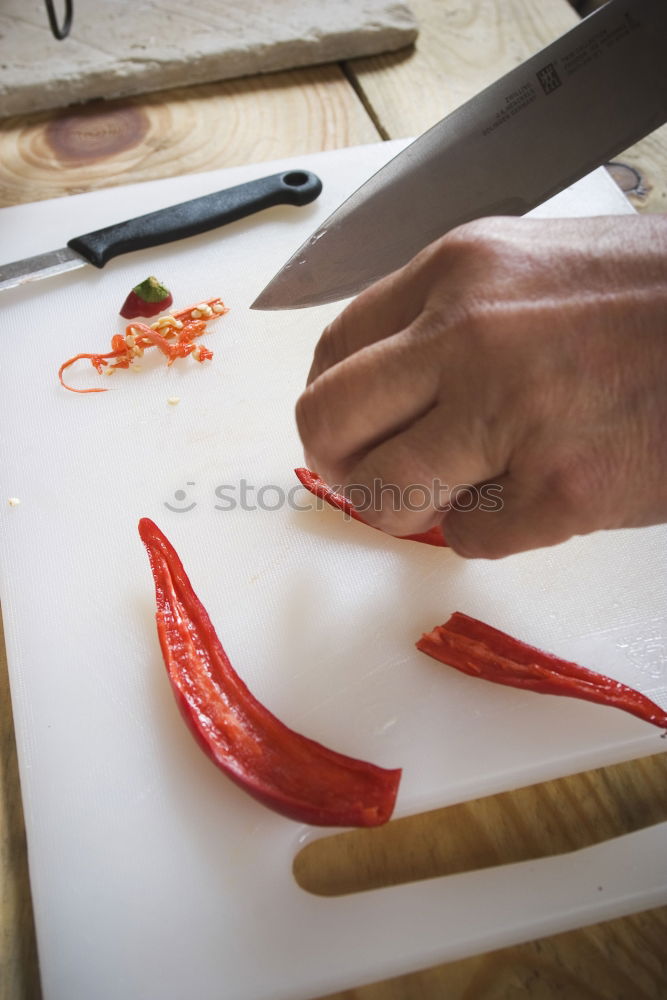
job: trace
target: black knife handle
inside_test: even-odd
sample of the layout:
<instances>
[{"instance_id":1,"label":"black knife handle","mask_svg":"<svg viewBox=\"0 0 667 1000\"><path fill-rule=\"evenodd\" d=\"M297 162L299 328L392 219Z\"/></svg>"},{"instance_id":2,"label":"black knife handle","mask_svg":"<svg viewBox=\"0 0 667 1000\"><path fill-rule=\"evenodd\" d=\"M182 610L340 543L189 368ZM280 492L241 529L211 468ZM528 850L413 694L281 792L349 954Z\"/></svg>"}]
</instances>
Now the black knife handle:
<instances>
[{"instance_id":1,"label":"black knife handle","mask_svg":"<svg viewBox=\"0 0 667 1000\"><path fill-rule=\"evenodd\" d=\"M100 269L113 257L135 250L156 246L208 231L273 206L283 204L302 206L314 200L322 191L322 181L310 171L294 169L248 182L155 211L69 240L67 245Z\"/></svg>"}]
</instances>

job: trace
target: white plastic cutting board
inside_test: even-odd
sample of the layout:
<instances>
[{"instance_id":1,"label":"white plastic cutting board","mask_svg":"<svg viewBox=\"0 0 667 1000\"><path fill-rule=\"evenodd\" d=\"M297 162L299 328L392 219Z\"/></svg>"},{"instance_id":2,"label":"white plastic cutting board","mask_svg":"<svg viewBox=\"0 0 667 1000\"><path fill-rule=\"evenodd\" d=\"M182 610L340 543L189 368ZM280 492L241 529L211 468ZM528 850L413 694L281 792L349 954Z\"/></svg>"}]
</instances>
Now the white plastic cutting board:
<instances>
[{"instance_id":1,"label":"white plastic cutting board","mask_svg":"<svg viewBox=\"0 0 667 1000\"><path fill-rule=\"evenodd\" d=\"M467 562L448 551L392 539L312 503L291 472L303 459L292 416L319 333L340 306L289 313L252 313L247 306L286 258L350 191L400 147L391 143L121 188L2 210L3 255L6 260L60 245L79 232L289 166L314 169L325 182L321 199L304 209L281 208L202 237L4 293L0 315L2 594L45 1000L221 1000L298 1000L667 901L667 837L664 825L575 854L334 899L311 896L296 886L290 870L294 853L317 832L274 815L231 784L203 756L181 722L165 676L155 632L152 579L136 527L140 515L151 516L173 540L235 666L257 696L291 726L341 751L404 770L396 812L402 815L665 749L658 730L617 710L485 684L436 663L413 648L419 635L459 609L545 648L625 681L667 706L664 644L667 573L665 527L601 534L497 562ZM108 384L108 393L77 397L59 387L58 364L81 350L103 350L120 325L116 313L130 287L151 272L170 284L178 306L221 293L232 311L210 330L213 363L163 365L147 355L143 371L102 380L88 367L71 376L78 385ZM597 172L542 210L572 214L631 211L605 172Z\"/></svg>"}]
</instances>

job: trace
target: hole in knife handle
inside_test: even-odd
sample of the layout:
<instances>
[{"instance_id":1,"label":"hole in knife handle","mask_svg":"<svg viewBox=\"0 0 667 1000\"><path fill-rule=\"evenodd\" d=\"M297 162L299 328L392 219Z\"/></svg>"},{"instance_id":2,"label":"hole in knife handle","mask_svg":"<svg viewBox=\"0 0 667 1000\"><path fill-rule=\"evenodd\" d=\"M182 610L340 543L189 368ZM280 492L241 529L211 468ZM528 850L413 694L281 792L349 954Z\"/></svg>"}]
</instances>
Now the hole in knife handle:
<instances>
[{"instance_id":1,"label":"hole in knife handle","mask_svg":"<svg viewBox=\"0 0 667 1000\"><path fill-rule=\"evenodd\" d=\"M308 843L294 858L293 873L298 886L320 896L338 896L398 884L569 852L667 820L667 753L636 760L396 820L381 827L348 831Z\"/></svg>"},{"instance_id":2,"label":"hole in knife handle","mask_svg":"<svg viewBox=\"0 0 667 1000\"><path fill-rule=\"evenodd\" d=\"M291 187L301 187L309 183L310 178L309 175L301 171L292 171L285 174L282 179L285 184Z\"/></svg>"}]
</instances>

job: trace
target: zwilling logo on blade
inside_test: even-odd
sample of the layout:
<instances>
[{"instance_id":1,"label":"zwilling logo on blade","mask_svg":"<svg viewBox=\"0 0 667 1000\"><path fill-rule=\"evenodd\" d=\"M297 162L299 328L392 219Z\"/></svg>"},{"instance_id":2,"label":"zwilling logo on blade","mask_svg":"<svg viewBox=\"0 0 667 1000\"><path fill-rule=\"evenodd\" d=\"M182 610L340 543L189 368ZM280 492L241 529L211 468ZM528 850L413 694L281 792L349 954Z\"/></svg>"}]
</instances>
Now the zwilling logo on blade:
<instances>
[{"instance_id":1,"label":"zwilling logo on blade","mask_svg":"<svg viewBox=\"0 0 667 1000\"><path fill-rule=\"evenodd\" d=\"M543 68L537 72L537 77L545 94L549 94L561 86L561 81L559 76L553 63L549 63Z\"/></svg>"}]
</instances>

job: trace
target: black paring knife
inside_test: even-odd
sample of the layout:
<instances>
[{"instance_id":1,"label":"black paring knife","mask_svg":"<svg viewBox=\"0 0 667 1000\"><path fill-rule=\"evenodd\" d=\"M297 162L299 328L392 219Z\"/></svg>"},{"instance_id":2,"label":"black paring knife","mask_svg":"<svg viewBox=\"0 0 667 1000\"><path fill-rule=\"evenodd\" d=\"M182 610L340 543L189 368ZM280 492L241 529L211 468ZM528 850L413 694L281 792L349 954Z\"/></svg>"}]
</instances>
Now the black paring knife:
<instances>
[{"instance_id":1,"label":"black paring knife","mask_svg":"<svg viewBox=\"0 0 667 1000\"><path fill-rule=\"evenodd\" d=\"M0 291L90 264L100 269L114 257L133 251L165 244L211 230L271 207L283 204L303 206L317 198L322 189L322 182L314 173L305 170L291 169L183 202L70 239L65 247L0 266Z\"/></svg>"}]
</instances>

